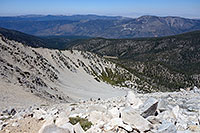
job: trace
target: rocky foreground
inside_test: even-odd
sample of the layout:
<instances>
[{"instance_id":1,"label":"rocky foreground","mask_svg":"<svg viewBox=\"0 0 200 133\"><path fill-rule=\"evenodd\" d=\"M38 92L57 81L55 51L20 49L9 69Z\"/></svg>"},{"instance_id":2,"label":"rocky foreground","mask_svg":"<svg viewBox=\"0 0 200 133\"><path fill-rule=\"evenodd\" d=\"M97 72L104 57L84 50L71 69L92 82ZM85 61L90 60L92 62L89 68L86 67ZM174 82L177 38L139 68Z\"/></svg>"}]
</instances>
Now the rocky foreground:
<instances>
[{"instance_id":1,"label":"rocky foreground","mask_svg":"<svg viewBox=\"0 0 200 133\"><path fill-rule=\"evenodd\" d=\"M33 132L46 133L93 133L100 133L104 132L109 133L113 132L124 133L136 132L140 133L144 132L151 133L157 132L158 133L171 133L200 132L200 89L195 87L191 90L183 90L182 88L180 92L170 92L162 93L162 92L147 94L134 94L134 92L130 91L128 93L125 97L119 97L111 98L106 100L96 99L91 99L87 101L79 101L78 103L58 104L52 106L44 105L39 107L35 106L27 109L14 109L14 108L2 111L0 117L0 132L28 132L35 133Z\"/></svg>"}]
</instances>

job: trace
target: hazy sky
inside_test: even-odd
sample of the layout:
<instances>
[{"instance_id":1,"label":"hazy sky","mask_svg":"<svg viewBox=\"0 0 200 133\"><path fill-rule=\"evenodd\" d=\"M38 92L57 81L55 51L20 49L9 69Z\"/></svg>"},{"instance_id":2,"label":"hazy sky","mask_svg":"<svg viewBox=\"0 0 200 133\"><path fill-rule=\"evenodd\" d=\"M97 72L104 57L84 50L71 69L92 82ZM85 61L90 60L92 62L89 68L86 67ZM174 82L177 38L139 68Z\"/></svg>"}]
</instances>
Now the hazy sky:
<instances>
[{"instance_id":1,"label":"hazy sky","mask_svg":"<svg viewBox=\"0 0 200 133\"><path fill-rule=\"evenodd\" d=\"M45 14L60 15L83 14L88 14L111 15L119 15L124 16L135 17L143 15L150 15L169 16L167 15L174 16L178 16L194 18L200 18L200 0L0 0L0 15L3 16L17 15L36 14Z\"/></svg>"}]
</instances>

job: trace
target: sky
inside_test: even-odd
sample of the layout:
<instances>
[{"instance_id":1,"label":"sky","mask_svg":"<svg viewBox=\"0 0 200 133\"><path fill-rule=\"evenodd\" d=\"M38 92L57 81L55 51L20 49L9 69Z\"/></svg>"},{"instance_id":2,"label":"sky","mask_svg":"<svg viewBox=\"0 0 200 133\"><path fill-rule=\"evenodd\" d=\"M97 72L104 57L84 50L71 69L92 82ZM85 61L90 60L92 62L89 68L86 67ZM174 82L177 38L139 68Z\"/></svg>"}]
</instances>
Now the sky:
<instances>
[{"instance_id":1,"label":"sky","mask_svg":"<svg viewBox=\"0 0 200 133\"><path fill-rule=\"evenodd\" d=\"M0 16L9 16L26 15L30 14L53 15L64 15L83 14L87 14L108 15L117 16L134 17L138 17L144 15L168 16L178 16L192 18L200 18L200 0L0 0Z\"/></svg>"}]
</instances>

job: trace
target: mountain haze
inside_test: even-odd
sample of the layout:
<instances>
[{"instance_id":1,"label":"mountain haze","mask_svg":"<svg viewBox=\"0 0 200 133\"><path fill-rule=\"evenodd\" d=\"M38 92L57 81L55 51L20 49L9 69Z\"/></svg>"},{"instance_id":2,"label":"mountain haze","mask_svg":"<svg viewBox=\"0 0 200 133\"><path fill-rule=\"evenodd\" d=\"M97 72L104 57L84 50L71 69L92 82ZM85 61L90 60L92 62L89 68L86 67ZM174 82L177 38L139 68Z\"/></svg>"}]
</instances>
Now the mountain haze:
<instances>
[{"instance_id":1,"label":"mountain haze","mask_svg":"<svg viewBox=\"0 0 200 133\"><path fill-rule=\"evenodd\" d=\"M191 31L200 30L200 20L182 18L178 17L170 17L144 16L137 18L110 17L108 16L86 15L62 16L54 16L48 15L50 16L30 16L8 17L0 17L0 27L17 30L23 32L34 35L41 36L86 36L93 37L116 38L125 38L148 37L158 37L163 36L174 35L182 33Z\"/></svg>"}]
</instances>

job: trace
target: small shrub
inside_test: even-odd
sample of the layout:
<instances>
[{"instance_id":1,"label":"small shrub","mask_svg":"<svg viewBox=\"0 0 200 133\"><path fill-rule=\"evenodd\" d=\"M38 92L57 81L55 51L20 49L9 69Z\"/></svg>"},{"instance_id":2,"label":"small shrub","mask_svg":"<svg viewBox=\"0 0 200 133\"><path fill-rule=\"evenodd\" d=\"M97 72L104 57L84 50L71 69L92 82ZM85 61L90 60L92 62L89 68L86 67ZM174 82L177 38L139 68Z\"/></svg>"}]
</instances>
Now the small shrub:
<instances>
[{"instance_id":1,"label":"small shrub","mask_svg":"<svg viewBox=\"0 0 200 133\"><path fill-rule=\"evenodd\" d=\"M76 106L77 104L76 103L72 103L72 104L69 105L71 106Z\"/></svg>"},{"instance_id":2,"label":"small shrub","mask_svg":"<svg viewBox=\"0 0 200 133\"><path fill-rule=\"evenodd\" d=\"M78 123L79 122L84 131L86 131L91 127L92 123L89 121L88 120L88 119L77 117L70 117L69 119L70 121L69 122L74 125Z\"/></svg>"},{"instance_id":3,"label":"small shrub","mask_svg":"<svg viewBox=\"0 0 200 133\"><path fill-rule=\"evenodd\" d=\"M11 119L9 118L13 118L10 116L8 117L4 117L0 119L0 120L5 121Z\"/></svg>"}]
</instances>

